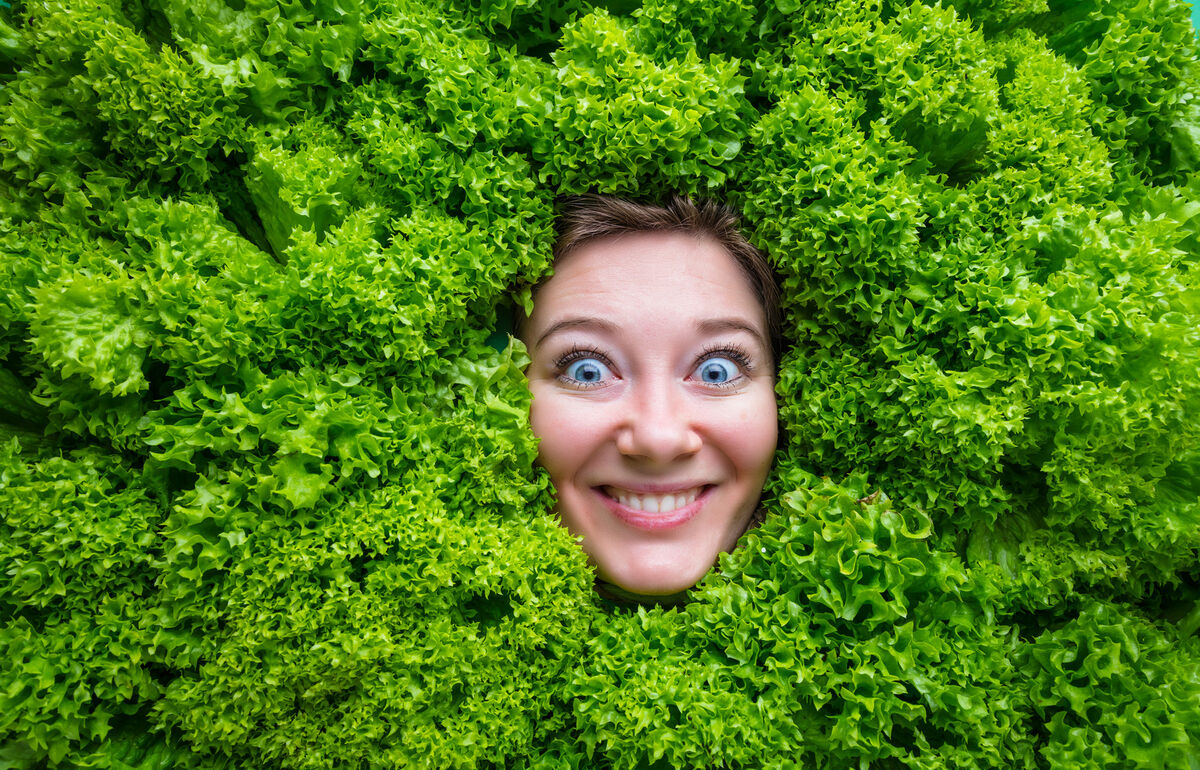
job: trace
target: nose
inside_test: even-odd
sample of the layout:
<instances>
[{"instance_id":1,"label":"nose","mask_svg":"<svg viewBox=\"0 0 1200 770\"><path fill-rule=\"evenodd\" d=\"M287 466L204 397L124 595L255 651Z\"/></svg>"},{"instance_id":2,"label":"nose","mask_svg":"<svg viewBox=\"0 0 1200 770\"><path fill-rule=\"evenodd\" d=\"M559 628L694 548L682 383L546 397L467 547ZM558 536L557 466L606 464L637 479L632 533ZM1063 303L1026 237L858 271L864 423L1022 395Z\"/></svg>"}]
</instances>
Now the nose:
<instances>
[{"instance_id":1,"label":"nose","mask_svg":"<svg viewBox=\"0 0 1200 770\"><path fill-rule=\"evenodd\" d=\"M628 410L617 434L616 446L619 452L625 456L655 463L668 463L697 453L704 442L693 421L687 397L670 382L644 383L633 389Z\"/></svg>"}]
</instances>

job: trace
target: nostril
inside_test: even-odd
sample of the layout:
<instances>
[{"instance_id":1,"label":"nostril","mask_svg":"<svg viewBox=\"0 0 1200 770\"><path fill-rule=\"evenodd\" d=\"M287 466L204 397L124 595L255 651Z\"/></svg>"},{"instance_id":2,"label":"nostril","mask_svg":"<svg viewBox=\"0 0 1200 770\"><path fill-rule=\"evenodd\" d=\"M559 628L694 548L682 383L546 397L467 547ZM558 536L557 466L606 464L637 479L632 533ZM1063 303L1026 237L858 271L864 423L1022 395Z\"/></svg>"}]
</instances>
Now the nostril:
<instances>
[{"instance_id":1,"label":"nostril","mask_svg":"<svg viewBox=\"0 0 1200 770\"><path fill-rule=\"evenodd\" d=\"M659 460L671 460L698 452L703 447L703 441L700 435L689 427L678 427L669 425L647 426L632 426L618 434L616 443L618 451L627 456Z\"/></svg>"}]
</instances>

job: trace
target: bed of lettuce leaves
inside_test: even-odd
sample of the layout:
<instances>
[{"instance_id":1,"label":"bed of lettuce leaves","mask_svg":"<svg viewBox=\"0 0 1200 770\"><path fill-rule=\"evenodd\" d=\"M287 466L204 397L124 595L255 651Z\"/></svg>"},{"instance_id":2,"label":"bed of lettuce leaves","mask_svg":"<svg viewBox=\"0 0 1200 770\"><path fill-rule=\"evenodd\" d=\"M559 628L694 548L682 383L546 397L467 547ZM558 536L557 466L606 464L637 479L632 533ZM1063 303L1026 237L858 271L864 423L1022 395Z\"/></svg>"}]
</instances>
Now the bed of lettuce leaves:
<instances>
[{"instance_id":1,"label":"bed of lettuce leaves","mask_svg":"<svg viewBox=\"0 0 1200 770\"><path fill-rule=\"evenodd\" d=\"M0 767L159 768L1200 768L1200 64L1187 6L1179 0L627 0L595 5L581 0L12 0L0 13ZM783 277L788 348L777 386L786 441L766 490L767 519L677 608L614 608L597 599L583 554L552 516L553 490L535 464L520 344L491 334L548 268L555 196L591 190L653 199L674 191L732 201Z\"/></svg>"}]
</instances>

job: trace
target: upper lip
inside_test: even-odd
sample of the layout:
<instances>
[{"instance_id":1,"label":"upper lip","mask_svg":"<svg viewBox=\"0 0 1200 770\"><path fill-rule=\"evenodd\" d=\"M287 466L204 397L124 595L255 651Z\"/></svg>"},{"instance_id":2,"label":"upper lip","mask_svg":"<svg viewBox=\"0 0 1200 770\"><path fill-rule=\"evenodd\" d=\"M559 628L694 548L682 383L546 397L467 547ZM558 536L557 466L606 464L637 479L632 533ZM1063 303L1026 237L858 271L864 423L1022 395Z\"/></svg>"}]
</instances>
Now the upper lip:
<instances>
[{"instance_id":1,"label":"upper lip","mask_svg":"<svg viewBox=\"0 0 1200 770\"><path fill-rule=\"evenodd\" d=\"M710 482L696 481L687 481L683 482L659 483L607 483L598 486L602 489L608 487L639 495L656 494L667 494L685 492L693 489L712 486Z\"/></svg>"}]
</instances>

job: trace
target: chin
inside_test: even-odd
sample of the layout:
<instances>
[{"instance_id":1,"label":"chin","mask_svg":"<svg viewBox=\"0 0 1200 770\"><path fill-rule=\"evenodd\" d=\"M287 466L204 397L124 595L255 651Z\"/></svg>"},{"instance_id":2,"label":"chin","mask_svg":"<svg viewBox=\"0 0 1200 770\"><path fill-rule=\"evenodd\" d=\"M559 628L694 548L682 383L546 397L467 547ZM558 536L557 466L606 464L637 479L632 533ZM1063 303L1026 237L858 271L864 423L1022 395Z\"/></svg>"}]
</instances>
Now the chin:
<instances>
[{"instance_id":1,"label":"chin","mask_svg":"<svg viewBox=\"0 0 1200 770\"><path fill-rule=\"evenodd\" d=\"M687 564L676 563L625 565L627 569L599 570L598 577L603 581L634 597L659 598L676 596L685 592L694 587L710 569L716 560L716 554L712 554L712 558L697 564L695 559L689 559Z\"/></svg>"}]
</instances>

